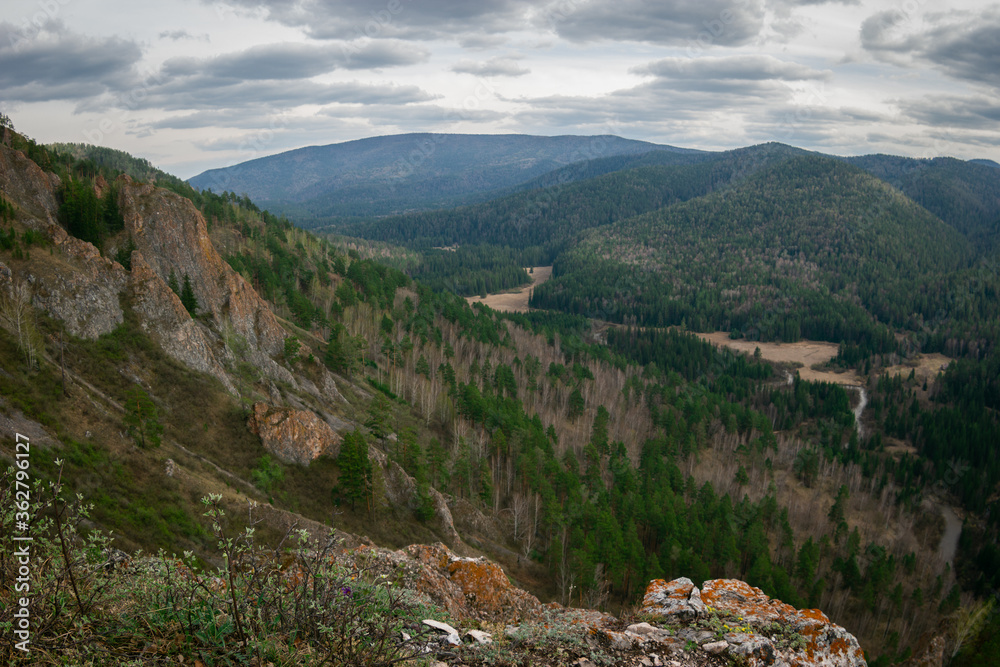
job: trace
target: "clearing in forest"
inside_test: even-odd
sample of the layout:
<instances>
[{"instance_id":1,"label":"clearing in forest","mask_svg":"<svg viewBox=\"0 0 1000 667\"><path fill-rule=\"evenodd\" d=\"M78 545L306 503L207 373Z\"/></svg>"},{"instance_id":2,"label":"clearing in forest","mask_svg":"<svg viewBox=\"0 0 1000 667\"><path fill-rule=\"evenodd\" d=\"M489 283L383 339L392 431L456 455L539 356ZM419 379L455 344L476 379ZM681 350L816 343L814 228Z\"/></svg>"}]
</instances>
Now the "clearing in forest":
<instances>
[{"instance_id":1,"label":"clearing in forest","mask_svg":"<svg viewBox=\"0 0 1000 667\"><path fill-rule=\"evenodd\" d=\"M530 285L518 288L510 291L494 294L488 294L485 298L477 296L467 298L468 304L483 303L496 311L509 312L527 312L530 295L534 287L548 280L552 272L552 266L542 266L540 267L533 267L533 271L526 269L533 281Z\"/></svg>"}]
</instances>

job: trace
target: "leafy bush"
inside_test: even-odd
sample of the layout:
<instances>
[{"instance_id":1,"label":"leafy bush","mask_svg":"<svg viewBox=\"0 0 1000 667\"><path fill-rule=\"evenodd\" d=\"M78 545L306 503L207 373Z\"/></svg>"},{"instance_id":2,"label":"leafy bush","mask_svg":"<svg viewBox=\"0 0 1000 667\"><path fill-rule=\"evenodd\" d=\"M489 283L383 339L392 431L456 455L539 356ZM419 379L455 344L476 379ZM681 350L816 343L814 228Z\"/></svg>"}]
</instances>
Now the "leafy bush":
<instances>
[{"instance_id":1,"label":"leafy bush","mask_svg":"<svg viewBox=\"0 0 1000 667\"><path fill-rule=\"evenodd\" d=\"M207 666L274 663L285 665L368 665L386 667L422 656L430 631L419 626L420 620L441 613L426 606L389 574L378 574L366 561L347 562L337 557L341 547L330 534L325 540L310 539L305 531L290 531L271 549L254 541L258 522L251 504L245 530L232 534L219 494L202 498L223 565L216 571L200 571L195 555L187 551L181 556L126 554L111 548L111 538L97 531L83 534L90 508L79 498L65 500L59 483L34 483L28 508L20 507L14 493L18 471L10 467L0 478L0 582L0 663L46 665L87 664L118 665L201 662ZM24 518L26 512L32 540L30 560L30 654L16 650L14 582L18 575L20 543L9 539Z\"/></svg>"}]
</instances>

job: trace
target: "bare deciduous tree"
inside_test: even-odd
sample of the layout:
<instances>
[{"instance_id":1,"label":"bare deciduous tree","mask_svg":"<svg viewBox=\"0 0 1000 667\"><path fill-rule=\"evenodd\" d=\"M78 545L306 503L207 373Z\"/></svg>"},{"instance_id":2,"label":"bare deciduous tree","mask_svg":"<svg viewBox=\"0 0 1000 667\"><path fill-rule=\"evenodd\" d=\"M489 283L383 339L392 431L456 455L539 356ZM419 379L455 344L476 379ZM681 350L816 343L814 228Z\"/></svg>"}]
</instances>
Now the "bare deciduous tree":
<instances>
[{"instance_id":1,"label":"bare deciduous tree","mask_svg":"<svg viewBox=\"0 0 1000 667\"><path fill-rule=\"evenodd\" d=\"M21 280L16 280L11 285L7 293L0 294L0 318L16 337L18 342L18 348L24 356L26 364L32 369L36 368L38 363L38 355L42 346L41 338L36 327L34 311L31 302L31 288L27 283Z\"/></svg>"}]
</instances>

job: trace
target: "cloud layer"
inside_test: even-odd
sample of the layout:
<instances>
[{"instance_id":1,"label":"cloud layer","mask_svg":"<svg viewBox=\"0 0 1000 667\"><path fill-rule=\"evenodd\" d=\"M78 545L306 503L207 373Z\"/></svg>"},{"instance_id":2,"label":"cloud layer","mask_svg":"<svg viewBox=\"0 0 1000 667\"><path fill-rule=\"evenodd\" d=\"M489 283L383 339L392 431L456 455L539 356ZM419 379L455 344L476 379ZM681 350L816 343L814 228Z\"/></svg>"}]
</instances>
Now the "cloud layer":
<instances>
[{"instance_id":1,"label":"cloud layer","mask_svg":"<svg viewBox=\"0 0 1000 667\"><path fill-rule=\"evenodd\" d=\"M42 3L15 0L0 27L0 111L11 114L17 126L43 141L95 140L142 155L186 175L246 156L237 147L255 141L258 154L403 131L563 133L610 133L676 145L714 149L777 140L835 153L891 152L919 156L940 154L1000 159L1000 5L954 0L947 12L923 0L890 5L880 0L497 0L468 3L451 0L201 0L171 0L127 9L108 0Z\"/></svg>"}]
</instances>

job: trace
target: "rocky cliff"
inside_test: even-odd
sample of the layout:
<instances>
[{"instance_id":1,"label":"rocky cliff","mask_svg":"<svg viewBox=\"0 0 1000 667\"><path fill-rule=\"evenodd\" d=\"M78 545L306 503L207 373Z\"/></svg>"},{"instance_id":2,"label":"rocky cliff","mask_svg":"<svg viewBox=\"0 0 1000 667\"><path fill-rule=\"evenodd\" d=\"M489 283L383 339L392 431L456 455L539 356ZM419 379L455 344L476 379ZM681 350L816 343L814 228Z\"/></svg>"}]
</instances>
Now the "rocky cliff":
<instances>
[{"instance_id":1,"label":"rocky cliff","mask_svg":"<svg viewBox=\"0 0 1000 667\"><path fill-rule=\"evenodd\" d=\"M130 240L135 248L130 272L101 253L91 244L68 235L58 222L58 177L46 173L22 153L0 143L0 190L14 209L15 222L42 235L53 246L52 254L34 253L32 261L13 267L11 279L30 283L34 304L65 324L72 334L91 340L116 329L124 320L123 301L137 313L140 326L172 357L191 368L216 376L231 392L236 390L225 369L236 361L230 342L240 340L240 361L248 361L266 378L296 386L295 377L272 358L282 351L285 332L265 301L221 258L209 239L205 219L189 200L154 185L137 183L123 175L118 181L118 203L126 228L111 242L119 246ZM204 318L193 319L167 285L171 272L179 281L188 276Z\"/></svg>"},{"instance_id":2,"label":"rocky cliff","mask_svg":"<svg viewBox=\"0 0 1000 667\"><path fill-rule=\"evenodd\" d=\"M292 374L271 359L282 351L285 332L264 300L219 255L209 238L206 221L190 200L151 184L140 184L123 175L119 180L119 207L125 221L125 234L142 255L149 270L165 285L172 273L177 281L189 278L200 308L210 319L214 332L230 331L246 341L247 359L269 378L295 384Z\"/></svg>"}]
</instances>

